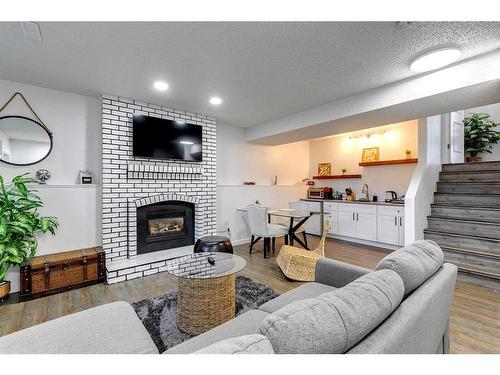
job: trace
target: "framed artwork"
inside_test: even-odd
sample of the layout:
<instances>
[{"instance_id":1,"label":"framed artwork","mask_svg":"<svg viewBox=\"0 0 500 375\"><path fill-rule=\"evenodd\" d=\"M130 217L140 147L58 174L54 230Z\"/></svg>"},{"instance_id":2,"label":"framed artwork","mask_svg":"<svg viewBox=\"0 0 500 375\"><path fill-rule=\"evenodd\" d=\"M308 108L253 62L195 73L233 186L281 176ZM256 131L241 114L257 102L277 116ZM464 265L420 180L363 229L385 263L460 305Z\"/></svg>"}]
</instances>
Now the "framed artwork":
<instances>
[{"instance_id":1,"label":"framed artwork","mask_svg":"<svg viewBox=\"0 0 500 375\"><path fill-rule=\"evenodd\" d=\"M379 159L379 147L374 147L370 148L364 148L362 151L362 162L367 162L378 161Z\"/></svg>"},{"instance_id":2,"label":"framed artwork","mask_svg":"<svg viewBox=\"0 0 500 375\"><path fill-rule=\"evenodd\" d=\"M331 163L318 163L318 175L321 176L327 176L331 175Z\"/></svg>"}]
</instances>

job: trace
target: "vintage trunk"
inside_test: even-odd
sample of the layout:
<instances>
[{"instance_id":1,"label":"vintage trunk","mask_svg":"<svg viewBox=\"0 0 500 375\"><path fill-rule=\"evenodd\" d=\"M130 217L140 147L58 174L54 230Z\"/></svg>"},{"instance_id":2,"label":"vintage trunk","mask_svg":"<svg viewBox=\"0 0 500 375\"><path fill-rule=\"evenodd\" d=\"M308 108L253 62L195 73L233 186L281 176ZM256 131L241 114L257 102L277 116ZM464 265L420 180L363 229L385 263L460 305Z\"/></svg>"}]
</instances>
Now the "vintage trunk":
<instances>
[{"instance_id":1,"label":"vintage trunk","mask_svg":"<svg viewBox=\"0 0 500 375\"><path fill-rule=\"evenodd\" d=\"M99 283L105 281L105 252L99 247L64 252L35 257L29 262L24 263L21 267L20 272L21 285L20 298L23 301L68 290Z\"/></svg>"}]
</instances>

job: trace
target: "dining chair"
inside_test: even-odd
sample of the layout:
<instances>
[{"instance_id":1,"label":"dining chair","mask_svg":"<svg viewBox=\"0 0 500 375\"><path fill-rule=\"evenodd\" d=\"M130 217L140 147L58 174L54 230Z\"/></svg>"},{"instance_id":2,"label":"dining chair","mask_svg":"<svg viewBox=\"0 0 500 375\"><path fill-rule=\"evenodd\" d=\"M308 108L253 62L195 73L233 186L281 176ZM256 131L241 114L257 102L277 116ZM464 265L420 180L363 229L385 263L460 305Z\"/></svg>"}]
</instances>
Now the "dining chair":
<instances>
[{"instance_id":1,"label":"dining chair","mask_svg":"<svg viewBox=\"0 0 500 375\"><path fill-rule=\"evenodd\" d=\"M323 232L318 246L313 251L291 246L285 245L281 248L276 260L278 265L286 277L292 280L301 281L315 281L315 276L316 264L319 258L324 257L324 250L326 238L330 227L330 222L325 219L323 227Z\"/></svg>"},{"instance_id":2,"label":"dining chair","mask_svg":"<svg viewBox=\"0 0 500 375\"><path fill-rule=\"evenodd\" d=\"M251 233L251 240L249 253L251 254L253 249L253 245L261 239L264 239L264 259L271 248L271 240L274 249L275 238L283 236L285 237L285 242L287 243L288 228L284 225L269 223L267 221L267 208L256 204L251 204L247 206L247 212L249 228Z\"/></svg>"}]
</instances>

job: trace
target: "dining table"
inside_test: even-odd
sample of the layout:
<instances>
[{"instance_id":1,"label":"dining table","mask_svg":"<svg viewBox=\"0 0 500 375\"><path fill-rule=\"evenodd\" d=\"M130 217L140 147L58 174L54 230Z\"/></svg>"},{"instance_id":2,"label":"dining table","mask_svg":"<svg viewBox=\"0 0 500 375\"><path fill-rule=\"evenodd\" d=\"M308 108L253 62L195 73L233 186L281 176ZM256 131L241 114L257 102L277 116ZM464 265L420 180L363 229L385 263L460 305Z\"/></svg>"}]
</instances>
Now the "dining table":
<instances>
[{"instance_id":1,"label":"dining table","mask_svg":"<svg viewBox=\"0 0 500 375\"><path fill-rule=\"evenodd\" d=\"M289 245L293 246L295 241L299 244L305 249L310 250L306 243L300 238L297 236L297 232L300 227L305 224L308 219L315 215L325 215L329 212L311 211L306 211L294 209L281 209L268 209L267 214L268 218L268 222L271 223L271 217L279 217L289 219L288 228ZM240 208L236 211L246 212L246 208Z\"/></svg>"}]
</instances>

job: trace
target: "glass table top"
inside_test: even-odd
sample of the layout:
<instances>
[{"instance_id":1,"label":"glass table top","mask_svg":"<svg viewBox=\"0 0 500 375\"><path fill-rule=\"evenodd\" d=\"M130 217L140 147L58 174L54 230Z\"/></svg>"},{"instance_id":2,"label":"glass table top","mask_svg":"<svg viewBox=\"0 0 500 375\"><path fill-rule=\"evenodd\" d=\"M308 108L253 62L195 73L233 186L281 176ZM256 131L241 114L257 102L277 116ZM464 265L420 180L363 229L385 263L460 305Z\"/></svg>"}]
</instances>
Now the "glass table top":
<instances>
[{"instance_id":1,"label":"glass table top","mask_svg":"<svg viewBox=\"0 0 500 375\"><path fill-rule=\"evenodd\" d=\"M233 254L217 252L211 253L196 253L187 255L167 261L166 266L167 272L177 277L195 279L204 279L228 276L236 273L242 270L246 266L247 262L241 257ZM209 261L209 257L215 261L213 265Z\"/></svg>"}]
</instances>

